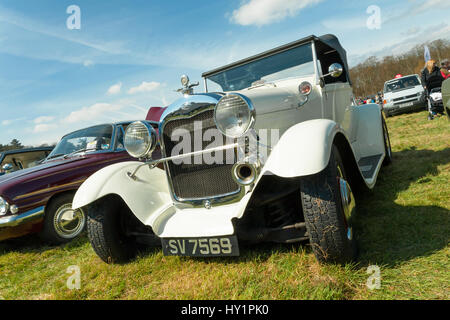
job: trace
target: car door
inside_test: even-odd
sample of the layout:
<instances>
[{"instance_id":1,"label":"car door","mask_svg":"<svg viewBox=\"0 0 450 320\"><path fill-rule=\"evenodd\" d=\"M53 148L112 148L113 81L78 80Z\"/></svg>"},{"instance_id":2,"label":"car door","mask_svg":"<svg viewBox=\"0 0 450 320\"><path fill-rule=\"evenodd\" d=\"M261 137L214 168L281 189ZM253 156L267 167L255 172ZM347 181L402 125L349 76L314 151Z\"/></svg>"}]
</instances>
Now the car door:
<instances>
[{"instance_id":1,"label":"car door","mask_svg":"<svg viewBox=\"0 0 450 320\"><path fill-rule=\"evenodd\" d=\"M346 82L337 82L324 85L322 97L324 108L324 118L332 120L338 123L343 128L351 142L356 141L356 129L357 121L355 121L355 116L356 106L354 102L354 98L352 88L350 84Z\"/></svg>"}]
</instances>

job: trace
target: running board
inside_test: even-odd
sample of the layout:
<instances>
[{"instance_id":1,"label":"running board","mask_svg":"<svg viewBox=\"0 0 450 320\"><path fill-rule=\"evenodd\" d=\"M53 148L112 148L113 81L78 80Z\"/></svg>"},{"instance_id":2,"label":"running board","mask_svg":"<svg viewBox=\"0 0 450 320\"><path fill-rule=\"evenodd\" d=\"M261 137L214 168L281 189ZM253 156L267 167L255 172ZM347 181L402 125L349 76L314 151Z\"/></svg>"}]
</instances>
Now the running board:
<instances>
[{"instance_id":1,"label":"running board","mask_svg":"<svg viewBox=\"0 0 450 320\"><path fill-rule=\"evenodd\" d=\"M375 155L361 158L358 162L358 165L365 179L369 179L372 178L379 163L383 155L384 154L377 154L379 155Z\"/></svg>"}]
</instances>

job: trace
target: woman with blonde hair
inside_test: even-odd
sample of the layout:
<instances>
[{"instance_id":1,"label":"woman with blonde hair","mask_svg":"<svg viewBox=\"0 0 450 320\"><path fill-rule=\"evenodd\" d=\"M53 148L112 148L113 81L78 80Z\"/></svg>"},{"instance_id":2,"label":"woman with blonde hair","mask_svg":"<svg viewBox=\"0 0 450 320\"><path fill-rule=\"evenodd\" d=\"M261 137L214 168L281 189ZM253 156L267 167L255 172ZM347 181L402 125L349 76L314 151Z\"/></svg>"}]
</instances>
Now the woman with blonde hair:
<instances>
[{"instance_id":1,"label":"woman with blonde hair","mask_svg":"<svg viewBox=\"0 0 450 320\"><path fill-rule=\"evenodd\" d=\"M431 59L426 62L426 65L422 72L422 84L426 89L428 93L432 90L430 89L441 87L442 83L444 80L441 73L439 68L437 67L436 62L436 61Z\"/></svg>"},{"instance_id":2,"label":"woman with blonde hair","mask_svg":"<svg viewBox=\"0 0 450 320\"><path fill-rule=\"evenodd\" d=\"M441 112L440 108L440 105L436 105L435 101L430 99L430 94L436 95L436 94L440 95L440 89L444 80L444 79L440 70L437 66L435 60L428 60L426 66L422 72L422 84L425 89L427 94L428 110L429 112L428 119L432 120L436 114ZM433 89L437 89L432 92Z\"/></svg>"}]
</instances>

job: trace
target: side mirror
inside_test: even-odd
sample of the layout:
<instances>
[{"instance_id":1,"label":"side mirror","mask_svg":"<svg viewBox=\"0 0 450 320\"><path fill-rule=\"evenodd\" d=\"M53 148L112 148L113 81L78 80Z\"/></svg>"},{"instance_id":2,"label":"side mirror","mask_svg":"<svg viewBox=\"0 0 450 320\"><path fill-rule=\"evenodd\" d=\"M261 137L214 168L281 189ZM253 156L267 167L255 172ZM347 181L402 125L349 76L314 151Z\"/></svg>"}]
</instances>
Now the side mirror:
<instances>
[{"instance_id":1,"label":"side mirror","mask_svg":"<svg viewBox=\"0 0 450 320\"><path fill-rule=\"evenodd\" d=\"M343 68L341 64L337 63L334 63L330 65L328 71L330 73L326 74L329 75L333 77L333 78L337 78L341 76L343 72Z\"/></svg>"},{"instance_id":2,"label":"side mirror","mask_svg":"<svg viewBox=\"0 0 450 320\"><path fill-rule=\"evenodd\" d=\"M2 168L5 173L8 173L12 171L13 170L13 166L9 163L8 163L6 164L2 167Z\"/></svg>"}]
</instances>

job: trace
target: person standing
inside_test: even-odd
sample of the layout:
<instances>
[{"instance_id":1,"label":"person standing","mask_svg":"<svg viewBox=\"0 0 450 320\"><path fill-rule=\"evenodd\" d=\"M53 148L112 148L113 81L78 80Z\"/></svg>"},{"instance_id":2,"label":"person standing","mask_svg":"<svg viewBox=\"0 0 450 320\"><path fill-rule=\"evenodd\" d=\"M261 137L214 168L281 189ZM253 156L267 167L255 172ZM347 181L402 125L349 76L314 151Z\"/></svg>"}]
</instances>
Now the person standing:
<instances>
[{"instance_id":1,"label":"person standing","mask_svg":"<svg viewBox=\"0 0 450 320\"><path fill-rule=\"evenodd\" d=\"M421 77L422 79L422 83L426 89L429 95L431 89L435 88L440 87L444 79L442 75L441 70L437 67L436 62L435 60L430 60L426 62L426 67L423 69Z\"/></svg>"}]
</instances>

